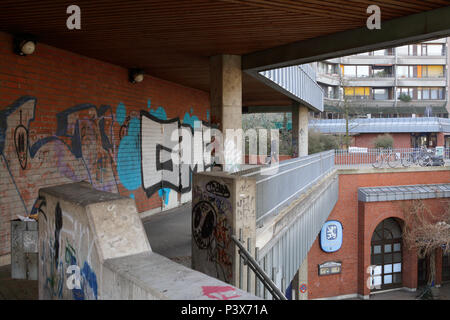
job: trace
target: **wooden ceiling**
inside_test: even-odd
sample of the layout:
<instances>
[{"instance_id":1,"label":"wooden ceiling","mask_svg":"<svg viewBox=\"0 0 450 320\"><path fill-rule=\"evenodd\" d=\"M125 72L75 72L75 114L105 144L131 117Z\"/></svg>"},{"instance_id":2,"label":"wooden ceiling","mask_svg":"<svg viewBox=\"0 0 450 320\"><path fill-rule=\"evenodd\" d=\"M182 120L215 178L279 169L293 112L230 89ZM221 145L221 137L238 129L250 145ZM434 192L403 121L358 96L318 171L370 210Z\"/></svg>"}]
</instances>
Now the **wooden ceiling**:
<instances>
[{"instance_id":1,"label":"wooden ceiling","mask_svg":"<svg viewBox=\"0 0 450 320\"><path fill-rule=\"evenodd\" d=\"M334 0L330 1L308 0L295 1L271 0L181 0L177 1L147 0L79 0L75 1L53 0L0 0L0 30L12 33L26 32L36 35L40 42L125 67L142 67L151 75L209 92L209 56L219 54L245 54L291 43L358 28L365 27L368 15L365 11L370 4L380 5L383 21L448 6L450 2L442 0L410 0L406 1L388 0L375 1L369 0ZM243 87L244 104L258 104L262 102L271 106L279 100L290 101L251 77L245 75ZM66 28L66 7L76 3L81 9L81 30L71 31Z\"/></svg>"}]
</instances>

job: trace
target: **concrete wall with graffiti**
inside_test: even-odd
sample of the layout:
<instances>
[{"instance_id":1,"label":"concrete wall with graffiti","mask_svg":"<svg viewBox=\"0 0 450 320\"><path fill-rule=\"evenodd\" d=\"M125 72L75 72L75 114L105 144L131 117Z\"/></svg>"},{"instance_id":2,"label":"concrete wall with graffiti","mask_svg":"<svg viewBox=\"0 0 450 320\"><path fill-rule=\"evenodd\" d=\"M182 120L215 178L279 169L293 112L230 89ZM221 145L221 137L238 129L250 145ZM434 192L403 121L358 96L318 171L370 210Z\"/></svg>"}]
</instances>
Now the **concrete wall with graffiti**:
<instances>
[{"instance_id":1,"label":"concrete wall with graffiti","mask_svg":"<svg viewBox=\"0 0 450 320\"><path fill-rule=\"evenodd\" d=\"M0 256L10 252L10 220L23 216L40 212L42 203L38 198L38 190L43 187L78 181L86 181L99 190L117 193L134 198L139 212L160 211L176 206L191 199L191 176L193 171L207 169L208 159L197 165L173 165L168 155L173 146L170 141L171 132L165 130L168 125L179 128L181 138L186 130L194 136L194 131L207 127L209 118L209 93L147 76L141 84L129 84L126 69L41 44L34 55L26 57L15 56L10 49L11 36L0 32Z\"/></svg>"},{"instance_id":2,"label":"concrete wall with graffiti","mask_svg":"<svg viewBox=\"0 0 450 320\"><path fill-rule=\"evenodd\" d=\"M255 249L256 233L256 179L237 175L233 175L222 172L213 171L211 172L195 173L193 178L192 211L192 268L238 287L240 278L242 283L249 284L247 291L252 293L254 281L251 277L247 280L247 267L239 271L239 259L238 250L231 237L233 235L241 237L241 243L253 254Z\"/></svg>"},{"instance_id":3,"label":"concrete wall with graffiti","mask_svg":"<svg viewBox=\"0 0 450 320\"><path fill-rule=\"evenodd\" d=\"M224 178L196 175L194 179L194 185L192 205L192 268L231 284L233 280L233 262L235 259L235 246L232 242L231 235L235 233L233 229L233 203L235 200L234 189L234 180L229 178Z\"/></svg>"},{"instance_id":4,"label":"concrete wall with graffiti","mask_svg":"<svg viewBox=\"0 0 450 320\"><path fill-rule=\"evenodd\" d=\"M89 226L87 216L75 208L63 204L52 199L44 198L45 206L42 212L39 223L40 234L39 253L39 299L47 299L98 300L100 278L96 275L101 268L98 254L94 247L95 242L94 235ZM69 277L76 273L80 274L79 286L68 287L67 282Z\"/></svg>"},{"instance_id":5,"label":"concrete wall with graffiti","mask_svg":"<svg viewBox=\"0 0 450 320\"><path fill-rule=\"evenodd\" d=\"M89 183L79 182L40 189L39 196L41 203L41 210L39 222L39 299L97 300L101 298L103 279L103 266L105 261L122 257L151 252L151 248L135 206L132 199L115 194L96 190Z\"/></svg>"}]
</instances>

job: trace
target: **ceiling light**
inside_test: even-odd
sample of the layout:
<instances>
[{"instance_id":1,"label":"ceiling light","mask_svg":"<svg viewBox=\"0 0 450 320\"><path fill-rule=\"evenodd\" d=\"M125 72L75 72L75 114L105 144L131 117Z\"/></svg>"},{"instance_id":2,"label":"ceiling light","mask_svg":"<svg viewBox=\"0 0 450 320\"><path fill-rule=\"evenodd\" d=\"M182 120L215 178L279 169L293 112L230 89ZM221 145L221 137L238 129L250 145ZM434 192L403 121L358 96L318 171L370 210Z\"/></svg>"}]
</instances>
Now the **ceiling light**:
<instances>
[{"instance_id":1,"label":"ceiling light","mask_svg":"<svg viewBox=\"0 0 450 320\"><path fill-rule=\"evenodd\" d=\"M143 81L145 72L141 69L130 69L129 72L129 81L132 83L138 83Z\"/></svg>"},{"instance_id":2,"label":"ceiling light","mask_svg":"<svg viewBox=\"0 0 450 320\"><path fill-rule=\"evenodd\" d=\"M16 36L14 39L14 52L19 55L24 56L33 54L35 51L37 42L36 41L34 37L29 35L24 35L20 36Z\"/></svg>"}]
</instances>

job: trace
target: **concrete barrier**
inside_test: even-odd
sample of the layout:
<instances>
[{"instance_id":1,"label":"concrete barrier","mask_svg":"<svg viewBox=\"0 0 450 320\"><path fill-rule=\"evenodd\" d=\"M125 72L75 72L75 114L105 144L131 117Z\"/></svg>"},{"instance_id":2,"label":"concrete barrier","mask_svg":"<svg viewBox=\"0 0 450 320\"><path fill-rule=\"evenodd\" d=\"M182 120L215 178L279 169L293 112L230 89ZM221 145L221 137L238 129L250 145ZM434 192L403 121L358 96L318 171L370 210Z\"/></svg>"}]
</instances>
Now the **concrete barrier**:
<instances>
[{"instance_id":1,"label":"concrete barrier","mask_svg":"<svg viewBox=\"0 0 450 320\"><path fill-rule=\"evenodd\" d=\"M232 234L241 238L244 247L249 248L252 255L255 249L256 229L256 179L220 171L221 172L205 172L193 174L192 231L192 268L233 285L245 288L250 292L254 291L254 274L248 272L248 268L244 268L240 263L238 249L231 239Z\"/></svg>"},{"instance_id":2,"label":"concrete barrier","mask_svg":"<svg viewBox=\"0 0 450 320\"><path fill-rule=\"evenodd\" d=\"M147 238L133 199L93 189L89 183L82 182L40 189L39 195L45 203L39 218L39 299L74 299L79 300L106 299L258 299L249 294L211 277L178 264L153 252Z\"/></svg>"}]
</instances>

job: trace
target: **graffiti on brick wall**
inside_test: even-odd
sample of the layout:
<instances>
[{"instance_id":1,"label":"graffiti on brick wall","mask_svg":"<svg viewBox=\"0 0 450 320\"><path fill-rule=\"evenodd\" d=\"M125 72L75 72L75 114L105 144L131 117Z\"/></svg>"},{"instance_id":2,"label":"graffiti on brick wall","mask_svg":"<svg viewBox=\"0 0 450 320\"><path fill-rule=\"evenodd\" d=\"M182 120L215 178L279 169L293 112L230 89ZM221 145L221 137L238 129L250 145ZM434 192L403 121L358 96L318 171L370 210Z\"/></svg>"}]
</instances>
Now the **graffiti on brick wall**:
<instances>
[{"instance_id":1,"label":"graffiti on brick wall","mask_svg":"<svg viewBox=\"0 0 450 320\"><path fill-rule=\"evenodd\" d=\"M213 180L206 183L204 187L196 186L193 191L192 230L192 234L195 244L199 250L206 250L207 254L207 260L213 263L216 273L215 277L228 282L232 280L232 252L233 246L231 238L232 231L228 221L228 217L231 213L232 207L230 200L230 193L226 184Z\"/></svg>"},{"instance_id":2,"label":"graffiti on brick wall","mask_svg":"<svg viewBox=\"0 0 450 320\"><path fill-rule=\"evenodd\" d=\"M168 197L170 189L183 194L192 191L192 173L207 170L211 167L211 157L206 151L210 145L211 140L203 133L210 128L205 122L199 121L196 116L186 113L182 123L179 118L167 119L163 110L157 108L156 112L141 111L140 132L141 149L140 166L142 177L142 186L148 197L158 192L160 196ZM183 154L185 151L189 155Z\"/></svg>"},{"instance_id":3,"label":"graffiti on brick wall","mask_svg":"<svg viewBox=\"0 0 450 320\"><path fill-rule=\"evenodd\" d=\"M56 132L49 132L36 122L36 112L37 98L29 96L23 96L5 109L0 111L0 145L1 173L5 181L1 186L0 193L2 197L2 208L6 208L6 201L14 207L21 203L26 214L31 213L36 209L36 201L38 189L46 185L85 180L89 181L94 187L105 191L118 192L117 185L113 171L113 164L112 125L113 121L111 108L107 106L96 107L90 104L80 104L56 114L56 119L47 119L56 122ZM40 117L50 117L44 114ZM10 192L15 189L15 193Z\"/></svg>"},{"instance_id":4,"label":"graffiti on brick wall","mask_svg":"<svg viewBox=\"0 0 450 320\"><path fill-rule=\"evenodd\" d=\"M45 199L41 199L44 205L41 209L43 214L40 220L40 269L42 282L40 283L46 299L67 299L69 298L77 300L98 299L98 287L96 274L91 267L92 252L94 248L94 237L87 226L86 222L79 221L76 216L64 210L58 202L54 208L48 208ZM69 290L67 286L68 279L72 274L66 270L71 270L75 265L80 271L80 287Z\"/></svg>"},{"instance_id":5,"label":"graffiti on brick wall","mask_svg":"<svg viewBox=\"0 0 450 320\"><path fill-rule=\"evenodd\" d=\"M207 127L206 123L199 121L192 108L186 112L182 122L178 118L168 119L165 110L161 106L153 110L149 98L146 110L138 111L134 110L128 111L124 103L119 103L115 111L108 105L97 106L87 103L76 105L55 113L37 112L37 98L32 96L22 96L10 105L0 111L0 175L3 181L0 185L0 208L5 211L29 214L39 212L38 189L44 186L81 181L89 181L96 189L117 193L121 184L134 199L134 190L143 189L148 197L158 194L165 208L180 202L179 194L186 195L185 201L190 200L192 172L204 170L210 166L210 159L202 157L197 163L176 165L171 162L172 150L178 139L192 140L192 148L200 146L203 150L207 144L200 135L200 143L193 139L196 133L201 133ZM180 134L174 138L170 129L175 129ZM56 123L56 130L49 127L47 123ZM21 204L22 210L17 209L17 204Z\"/></svg>"}]
</instances>

